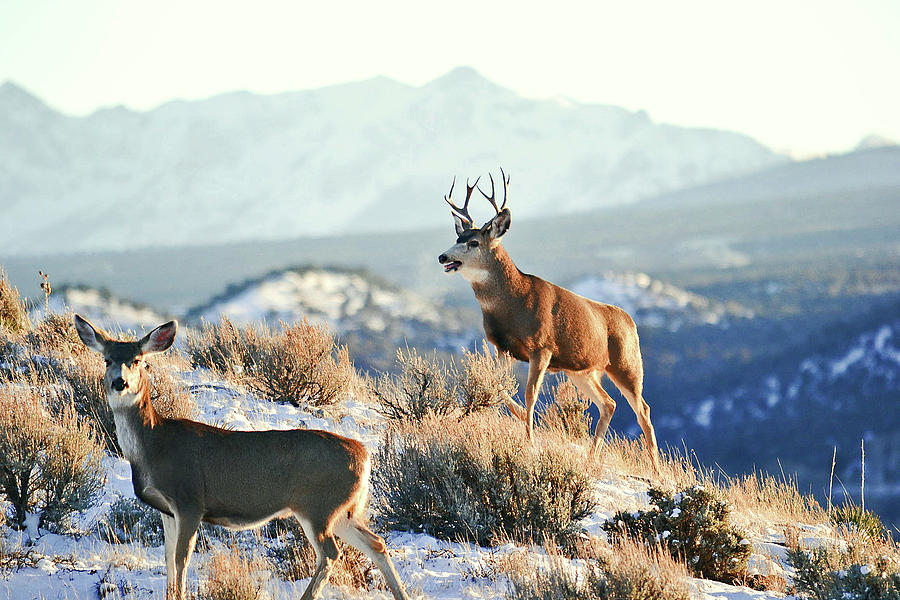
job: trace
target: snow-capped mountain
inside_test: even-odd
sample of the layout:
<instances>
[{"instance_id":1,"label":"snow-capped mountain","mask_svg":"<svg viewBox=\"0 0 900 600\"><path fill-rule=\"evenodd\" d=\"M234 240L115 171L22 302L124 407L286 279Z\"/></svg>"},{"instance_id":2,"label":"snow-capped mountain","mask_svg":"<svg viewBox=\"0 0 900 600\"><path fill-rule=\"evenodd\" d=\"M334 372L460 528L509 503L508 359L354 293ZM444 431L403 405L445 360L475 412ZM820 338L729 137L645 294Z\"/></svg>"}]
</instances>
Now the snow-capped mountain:
<instances>
[{"instance_id":1,"label":"snow-capped mountain","mask_svg":"<svg viewBox=\"0 0 900 600\"><path fill-rule=\"evenodd\" d=\"M434 224L447 218L441 195L447 192L452 175L474 177L502 164L511 175L519 215L532 216L631 202L652 195L747 172L785 160L743 134L654 124L646 114L609 106L524 98L496 85L469 68L459 68L426 85L415 88L384 78L266 97L239 91L200 101L174 101L143 113L120 107L103 109L83 118L60 114L12 83L0 85L0 191L5 213L0 226L0 253L7 255L283 238L342 231L386 231Z\"/></svg>"}]
</instances>

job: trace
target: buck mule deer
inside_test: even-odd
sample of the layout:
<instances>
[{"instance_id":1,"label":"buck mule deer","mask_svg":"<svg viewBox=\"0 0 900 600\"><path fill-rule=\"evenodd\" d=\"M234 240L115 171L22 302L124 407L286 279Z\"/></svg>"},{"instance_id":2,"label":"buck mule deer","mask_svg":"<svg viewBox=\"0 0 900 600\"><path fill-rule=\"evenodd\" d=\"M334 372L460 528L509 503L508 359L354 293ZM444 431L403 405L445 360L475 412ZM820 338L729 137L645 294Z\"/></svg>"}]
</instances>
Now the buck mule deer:
<instances>
[{"instance_id":1,"label":"buck mule deer","mask_svg":"<svg viewBox=\"0 0 900 600\"><path fill-rule=\"evenodd\" d=\"M526 423L529 440L533 440L534 408L545 373L563 371L581 393L591 400L600 412L592 448L594 452L606 433L617 403L602 387L601 380L605 373L623 394L633 409L644 435L654 466L658 470L657 444L648 406L642 396L643 368L637 328L631 317L621 308L591 300L518 269L500 242L510 226L511 212L506 208L509 178L501 169L504 198L501 206L497 205L492 174L490 196L478 187L479 179L467 187L465 202L461 208L452 201L455 177L445 201L451 206L457 237L456 243L437 258L447 273L457 272L469 281L482 310L486 337L497 349L529 364L524 409L514 400L506 395L506 403L512 413ZM468 205L475 188L493 205L496 215L478 229L468 211Z\"/></svg>"},{"instance_id":2,"label":"buck mule deer","mask_svg":"<svg viewBox=\"0 0 900 600\"><path fill-rule=\"evenodd\" d=\"M186 572L201 521L238 530L259 526L276 517L295 516L317 554L317 567L301 599L312 600L326 582L333 562L340 556L334 535L366 554L382 572L396 600L408 600L382 539L365 526L362 519L368 496L370 457L362 443L326 431L306 430L232 431L188 420L164 418L155 411L150 400L150 383L143 367L146 355L166 351L174 341L177 325L174 320L159 326L139 341L118 341L76 314L75 325L83 344L103 355L106 363L105 386L120 446L131 467L135 496L162 513L167 574L167 598L184 599L186 584Z\"/></svg>"}]
</instances>

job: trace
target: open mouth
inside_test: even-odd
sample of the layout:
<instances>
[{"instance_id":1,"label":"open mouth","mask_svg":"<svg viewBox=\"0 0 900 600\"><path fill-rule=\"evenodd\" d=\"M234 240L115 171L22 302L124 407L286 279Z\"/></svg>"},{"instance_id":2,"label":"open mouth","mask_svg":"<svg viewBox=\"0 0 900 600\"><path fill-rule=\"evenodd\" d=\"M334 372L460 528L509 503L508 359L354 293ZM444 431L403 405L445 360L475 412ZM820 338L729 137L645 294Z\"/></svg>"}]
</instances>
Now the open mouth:
<instances>
[{"instance_id":1,"label":"open mouth","mask_svg":"<svg viewBox=\"0 0 900 600\"><path fill-rule=\"evenodd\" d=\"M449 273L450 272L454 272L458 270L462 265L461 261L452 261L445 264L444 267L445 272Z\"/></svg>"}]
</instances>

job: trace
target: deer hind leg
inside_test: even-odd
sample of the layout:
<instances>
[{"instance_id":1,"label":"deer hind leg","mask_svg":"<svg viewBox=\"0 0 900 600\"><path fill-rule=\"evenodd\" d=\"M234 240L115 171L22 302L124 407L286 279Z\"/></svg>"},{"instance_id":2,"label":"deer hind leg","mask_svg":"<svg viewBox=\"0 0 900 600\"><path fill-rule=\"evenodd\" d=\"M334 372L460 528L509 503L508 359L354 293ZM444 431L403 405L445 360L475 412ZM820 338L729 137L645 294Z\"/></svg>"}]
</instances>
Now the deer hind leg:
<instances>
[{"instance_id":1,"label":"deer hind leg","mask_svg":"<svg viewBox=\"0 0 900 600\"><path fill-rule=\"evenodd\" d=\"M650 408L642 396L642 370L630 370L610 365L607 369L607 374L626 399L636 414L637 420L643 432L655 471L659 473L658 447L654 429L650 419Z\"/></svg>"},{"instance_id":2,"label":"deer hind leg","mask_svg":"<svg viewBox=\"0 0 900 600\"><path fill-rule=\"evenodd\" d=\"M526 420L527 433L529 442L533 443L534 411L542 382L551 358L550 351L539 350L529 357L529 368L528 379L525 390L526 410L527 422Z\"/></svg>"},{"instance_id":3,"label":"deer hind leg","mask_svg":"<svg viewBox=\"0 0 900 600\"><path fill-rule=\"evenodd\" d=\"M602 373L595 371L588 374L567 373L568 378L582 394L586 396L600 411L600 415L595 427L594 438L590 454L594 455L607 432L616 407L616 402L603 388L601 384Z\"/></svg>"},{"instance_id":4,"label":"deer hind leg","mask_svg":"<svg viewBox=\"0 0 900 600\"><path fill-rule=\"evenodd\" d=\"M327 582L333 564L340 556L340 552L331 533L327 532L328 526L317 526L305 518L295 513L296 517L300 523L305 535L315 551L317 559L317 566L309 583L300 600L312 600L316 597Z\"/></svg>"},{"instance_id":5,"label":"deer hind leg","mask_svg":"<svg viewBox=\"0 0 900 600\"><path fill-rule=\"evenodd\" d=\"M395 568L389 556L383 539L374 533L355 517L351 517L340 521L335 528L335 533L346 542L366 555L383 574L395 600L409 600L407 595L400 581Z\"/></svg>"}]
</instances>

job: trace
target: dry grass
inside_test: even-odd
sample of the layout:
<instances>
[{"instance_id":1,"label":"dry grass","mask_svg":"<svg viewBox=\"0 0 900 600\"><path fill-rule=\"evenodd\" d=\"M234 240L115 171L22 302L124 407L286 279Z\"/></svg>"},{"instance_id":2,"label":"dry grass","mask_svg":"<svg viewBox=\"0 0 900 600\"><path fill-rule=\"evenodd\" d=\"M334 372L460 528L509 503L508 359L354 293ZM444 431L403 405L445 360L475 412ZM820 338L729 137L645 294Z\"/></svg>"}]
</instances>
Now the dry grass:
<instances>
[{"instance_id":1,"label":"dry grass","mask_svg":"<svg viewBox=\"0 0 900 600\"><path fill-rule=\"evenodd\" d=\"M172 360L168 354L153 356L149 364L151 389L151 401L155 409L165 418L178 419L195 419L198 411L196 403L185 389L177 383L174 373L180 367L178 358ZM177 353L170 353L177 358Z\"/></svg>"},{"instance_id":2,"label":"dry grass","mask_svg":"<svg viewBox=\"0 0 900 600\"><path fill-rule=\"evenodd\" d=\"M629 439L613 436L606 443L602 455L603 464L614 473L625 473L655 482L657 487L671 491L699 485L714 490L731 506L733 523L747 532L751 537L764 534L771 525L786 526L796 523L812 524L829 522L828 514L810 494L801 494L795 480L758 473L735 476L730 476L714 468L704 467L688 452L670 448L660 452L660 477L655 475L646 450L640 439Z\"/></svg>"},{"instance_id":3,"label":"dry grass","mask_svg":"<svg viewBox=\"0 0 900 600\"><path fill-rule=\"evenodd\" d=\"M228 550L217 552L209 559L204 568L205 576L201 583L197 597L201 600L261 600L263 588L270 575L267 563L261 559L250 556L232 545Z\"/></svg>"},{"instance_id":4,"label":"dry grass","mask_svg":"<svg viewBox=\"0 0 900 600\"><path fill-rule=\"evenodd\" d=\"M671 558L666 552L654 547L648 547L625 540L610 546L593 543L582 556L579 567L568 561L552 546L548 546L548 564L539 565L523 560L512 566L509 573L511 588L509 596L512 600L686 600L691 598L687 584L688 574L684 566Z\"/></svg>"},{"instance_id":5,"label":"dry grass","mask_svg":"<svg viewBox=\"0 0 900 600\"><path fill-rule=\"evenodd\" d=\"M390 432L377 456L373 476L373 489L379 517L389 528L427 532L443 539L471 539L482 545L491 545L510 538L525 543L550 536L568 544L580 532L577 522L593 509L591 490L592 463L583 450L566 439L547 431L540 431L534 446L528 443L521 423L511 418L495 414L481 413L457 421L430 416L418 422L402 421Z\"/></svg>"},{"instance_id":6,"label":"dry grass","mask_svg":"<svg viewBox=\"0 0 900 600\"><path fill-rule=\"evenodd\" d=\"M33 352L45 355L60 360L73 359L88 355L90 351L79 338L73 324L74 314L71 309L62 314L50 313L46 314L39 322L35 324L27 336L27 344Z\"/></svg>"},{"instance_id":7,"label":"dry grass","mask_svg":"<svg viewBox=\"0 0 900 600\"><path fill-rule=\"evenodd\" d=\"M0 268L0 331L4 331L13 335L19 335L29 330L31 326L26 307L25 301L20 298L17 288L10 284L4 271Z\"/></svg>"}]
</instances>

